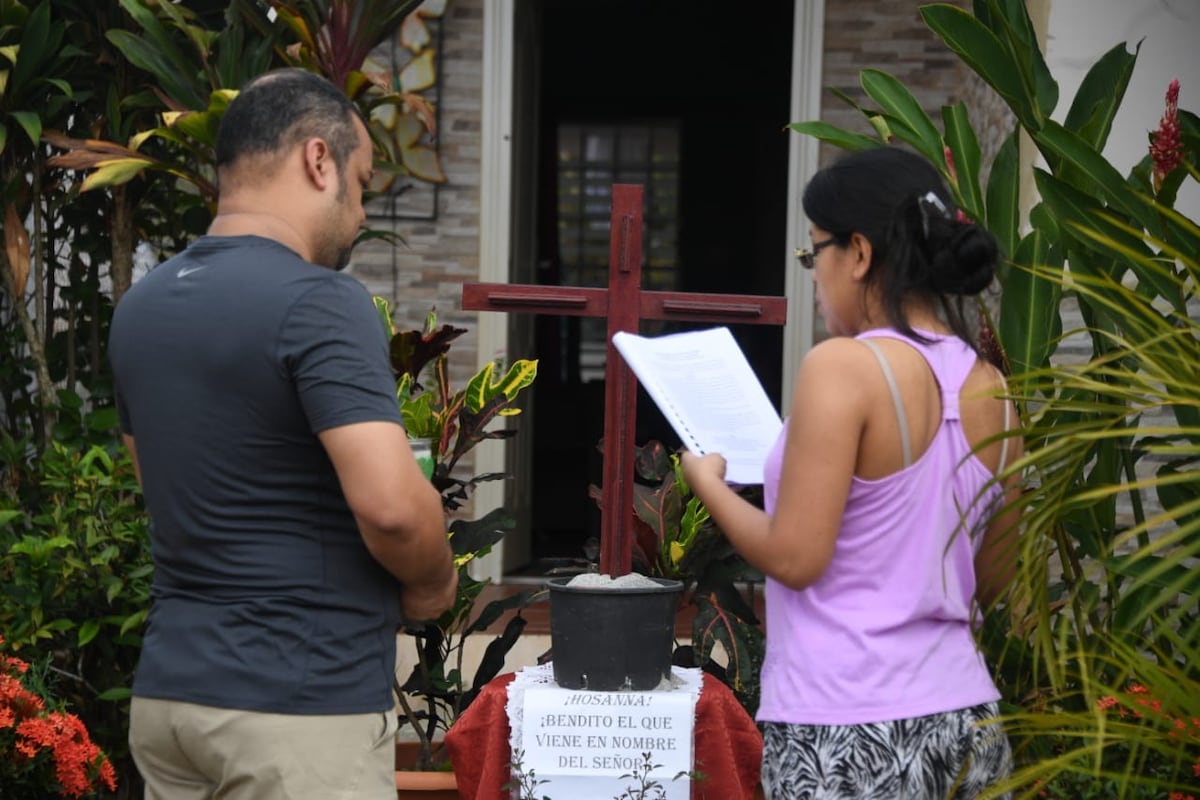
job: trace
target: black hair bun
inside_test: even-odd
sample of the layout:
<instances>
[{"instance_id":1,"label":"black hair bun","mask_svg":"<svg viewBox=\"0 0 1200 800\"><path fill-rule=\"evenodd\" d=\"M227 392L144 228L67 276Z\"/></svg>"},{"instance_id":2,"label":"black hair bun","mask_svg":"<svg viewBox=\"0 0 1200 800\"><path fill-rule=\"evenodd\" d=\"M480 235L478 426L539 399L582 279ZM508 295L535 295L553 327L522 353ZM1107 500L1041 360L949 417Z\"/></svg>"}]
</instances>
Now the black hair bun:
<instances>
[{"instance_id":1,"label":"black hair bun","mask_svg":"<svg viewBox=\"0 0 1200 800\"><path fill-rule=\"evenodd\" d=\"M990 285L994 277L998 253L996 240L986 231L973 224L952 221L949 226L952 230L945 245L935 249L931 265L930 287L940 293L971 296L979 294Z\"/></svg>"}]
</instances>

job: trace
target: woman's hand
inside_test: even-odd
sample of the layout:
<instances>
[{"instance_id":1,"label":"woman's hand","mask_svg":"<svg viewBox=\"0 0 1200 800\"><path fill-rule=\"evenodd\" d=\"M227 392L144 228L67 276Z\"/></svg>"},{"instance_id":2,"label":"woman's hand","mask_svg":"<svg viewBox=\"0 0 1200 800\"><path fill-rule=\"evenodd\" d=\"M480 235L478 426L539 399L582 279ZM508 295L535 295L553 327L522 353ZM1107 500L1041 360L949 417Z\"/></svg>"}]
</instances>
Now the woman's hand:
<instances>
[{"instance_id":1,"label":"woman's hand","mask_svg":"<svg viewBox=\"0 0 1200 800\"><path fill-rule=\"evenodd\" d=\"M714 479L724 484L726 469L726 461L720 454L712 453L703 456L699 456L685 449L679 456L685 479L691 488L696 491L698 486L702 486L707 482Z\"/></svg>"}]
</instances>

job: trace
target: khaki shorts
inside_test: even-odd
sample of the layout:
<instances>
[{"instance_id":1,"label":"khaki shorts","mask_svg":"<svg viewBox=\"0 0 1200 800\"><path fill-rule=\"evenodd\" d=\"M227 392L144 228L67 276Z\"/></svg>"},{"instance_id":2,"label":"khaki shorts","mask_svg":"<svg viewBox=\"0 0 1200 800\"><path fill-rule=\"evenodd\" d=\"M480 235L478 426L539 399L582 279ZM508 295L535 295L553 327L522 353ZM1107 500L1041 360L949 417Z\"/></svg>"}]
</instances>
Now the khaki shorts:
<instances>
[{"instance_id":1,"label":"khaki shorts","mask_svg":"<svg viewBox=\"0 0 1200 800\"><path fill-rule=\"evenodd\" d=\"M129 739L133 757L146 785L144 800L395 800L395 738L399 726L394 711L347 715L289 715L252 712L137 697L132 700Z\"/></svg>"}]
</instances>

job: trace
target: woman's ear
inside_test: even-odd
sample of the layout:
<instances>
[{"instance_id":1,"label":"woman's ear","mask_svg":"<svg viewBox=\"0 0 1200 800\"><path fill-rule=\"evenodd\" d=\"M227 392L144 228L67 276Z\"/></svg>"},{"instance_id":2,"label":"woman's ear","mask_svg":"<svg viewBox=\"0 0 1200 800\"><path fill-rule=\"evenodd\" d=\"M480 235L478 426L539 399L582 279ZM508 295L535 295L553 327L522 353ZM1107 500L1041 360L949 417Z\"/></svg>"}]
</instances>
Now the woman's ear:
<instances>
[{"instance_id":1,"label":"woman's ear","mask_svg":"<svg viewBox=\"0 0 1200 800\"><path fill-rule=\"evenodd\" d=\"M871 243L866 236L858 232L853 232L848 245L849 254L852 258L851 273L855 280L864 281L872 265L873 251Z\"/></svg>"}]
</instances>

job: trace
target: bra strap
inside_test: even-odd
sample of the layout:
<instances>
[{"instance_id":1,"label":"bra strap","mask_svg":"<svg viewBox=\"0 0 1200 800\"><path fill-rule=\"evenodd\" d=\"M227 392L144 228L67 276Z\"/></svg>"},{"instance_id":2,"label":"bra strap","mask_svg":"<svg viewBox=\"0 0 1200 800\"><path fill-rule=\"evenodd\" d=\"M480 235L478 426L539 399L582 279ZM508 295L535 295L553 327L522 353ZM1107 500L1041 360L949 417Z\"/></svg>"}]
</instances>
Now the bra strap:
<instances>
[{"instance_id":1,"label":"bra strap","mask_svg":"<svg viewBox=\"0 0 1200 800\"><path fill-rule=\"evenodd\" d=\"M907 416L902 398L895 380L893 372L881 349L869 338L859 339L872 351L880 365L891 394L897 418L901 440L903 467L908 467L912 461L910 436L907 421Z\"/></svg>"},{"instance_id":2,"label":"bra strap","mask_svg":"<svg viewBox=\"0 0 1200 800\"><path fill-rule=\"evenodd\" d=\"M1001 474L1006 466L1009 444L1009 437L1005 435L1002 441L1002 446L996 473ZM1004 404L1004 417L1003 432L1007 434L1010 428L1011 418L1011 403L1007 398L1001 397ZM1002 390L1007 393L1007 385L1003 375L997 371L1001 381Z\"/></svg>"}]
</instances>

